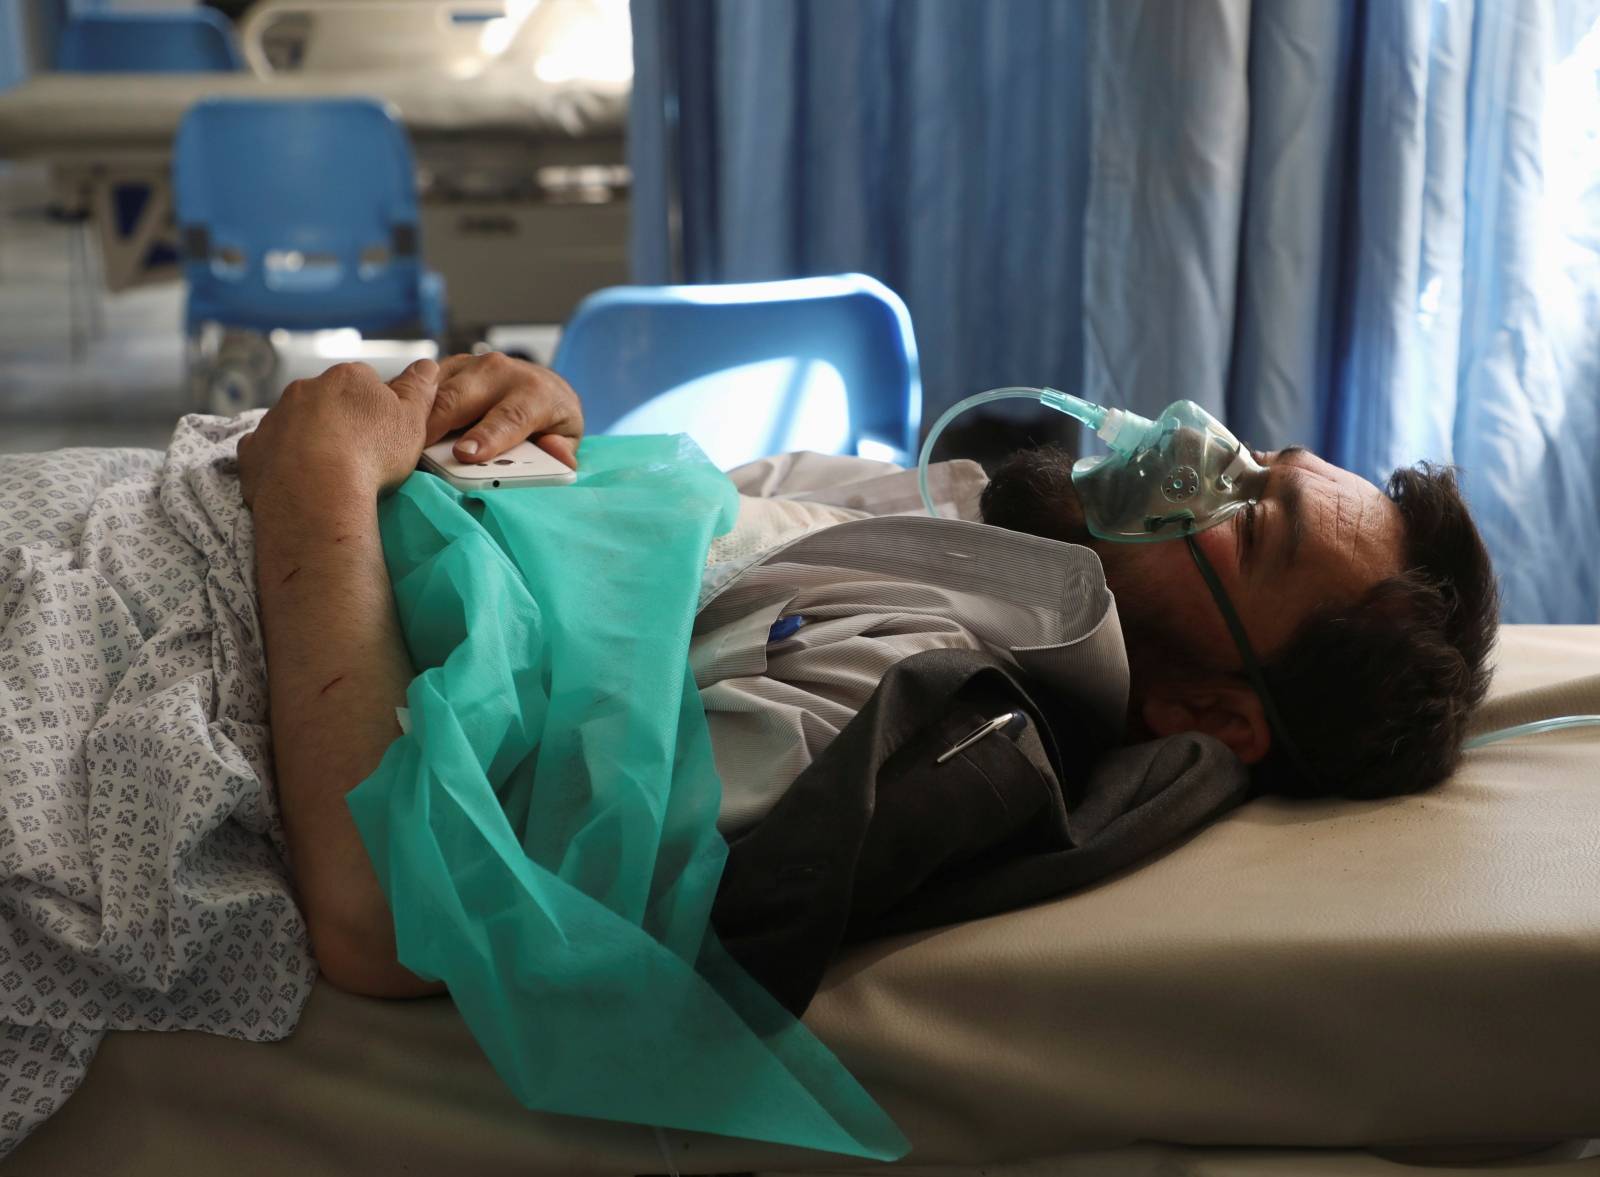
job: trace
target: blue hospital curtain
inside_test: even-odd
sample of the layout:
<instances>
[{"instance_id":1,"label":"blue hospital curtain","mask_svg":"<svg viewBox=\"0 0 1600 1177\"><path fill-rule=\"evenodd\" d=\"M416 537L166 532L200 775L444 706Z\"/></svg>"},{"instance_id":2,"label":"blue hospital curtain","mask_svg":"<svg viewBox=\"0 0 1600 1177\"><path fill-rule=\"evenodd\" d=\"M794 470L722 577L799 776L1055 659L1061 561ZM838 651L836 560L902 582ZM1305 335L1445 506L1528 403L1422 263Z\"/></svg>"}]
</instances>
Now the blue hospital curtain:
<instances>
[{"instance_id":1,"label":"blue hospital curtain","mask_svg":"<svg viewBox=\"0 0 1600 1177\"><path fill-rule=\"evenodd\" d=\"M635 265L639 280L725 281L863 269L906 297L921 345L927 421L959 396L1003 383L1053 384L1149 412L1182 395L1206 404L1259 446L1301 442L1374 480L1417 459L1457 463L1501 574L1508 621L1600 622L1600 0L912 0L636 0Z\"/></svg>"},{"instance_id":2,"label":"blue hospital curtain","mask_svg":"<svg viewBox=\"0 0 1600 1177\"><path fill-rule=\"evenodd\" d=\"M915 324L924 381L924 421L964 394L1000 383L1078 383L1087 140L1083 96L1086 8L1057 0L908 3L874 0L634 0L635 84L629 146L635 173L634 263L637 281L742 281L852 271L878 276L907 300ZM664 116L657 85L676 89L676 101ZM682 225L676 268L669 219Z\"/></svg>"}]
</instances>

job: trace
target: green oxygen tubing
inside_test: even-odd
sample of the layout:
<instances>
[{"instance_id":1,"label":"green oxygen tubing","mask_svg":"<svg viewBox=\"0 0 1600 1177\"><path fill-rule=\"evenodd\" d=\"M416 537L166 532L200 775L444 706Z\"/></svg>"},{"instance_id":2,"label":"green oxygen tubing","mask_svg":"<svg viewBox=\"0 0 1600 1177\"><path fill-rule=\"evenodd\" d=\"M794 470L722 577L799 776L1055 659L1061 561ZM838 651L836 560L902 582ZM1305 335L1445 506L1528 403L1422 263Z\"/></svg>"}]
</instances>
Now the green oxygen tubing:
<instances>
[{"instance_id":1,"label":"green oxygen tubing","mask_svg":"<svg viewBox=\"0 0 1600 1177\"><path fill-rule=\"evenodd\" d=\"M928 468L935 444L950 422L973 407L1005 399L1029 399L1068 415L1096 433L1112 451L1126 457L1136 451L1160 426L1146 418L1126 410L1105 407L1054 389L1010 386L979 393L957 402L938 418L921 447L917 469L919 489L924 506L930 515L939 516L928 486ZM1472 737L1464 743L1463 750L1470 750L1508 739L1585 726L1600 726L1600 714L1554 717L1495 730Z\"/></svg>"}]
</instances>

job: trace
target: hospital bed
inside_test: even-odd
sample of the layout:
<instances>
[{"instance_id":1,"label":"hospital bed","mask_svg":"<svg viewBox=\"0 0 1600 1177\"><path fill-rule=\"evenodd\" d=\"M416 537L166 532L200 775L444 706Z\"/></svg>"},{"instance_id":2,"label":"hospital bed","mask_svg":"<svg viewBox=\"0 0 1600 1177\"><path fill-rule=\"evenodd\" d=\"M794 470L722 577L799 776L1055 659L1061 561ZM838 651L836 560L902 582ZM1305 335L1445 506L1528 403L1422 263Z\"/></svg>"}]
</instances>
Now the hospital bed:
<instances>
[{"instance_id":1,"label":"hospital bed","mask_svg":"<svg viewBox=\"0 0 1600 1177\"><path fill-rule=\"evenodd\" d=\"M112 290L178 277L168 174L176 128L187 107L204 96L287 97L364 94L390 103L409 131L421 174L423 247L429 266L442 273L450 292L450 342L459 345L481 339L490 324L561 322L584 293L627 280L628 183L623 135L630 83L614 69L605 76L575 76L538 68L543 59L508 52L474 58L466 53L463 27L481 39L481 29L451 23L456 4L326 0L316 5L272 3L260 19L247 18L243 47L260 74L42 74L0 96L0 159L44 161L55 175L58 205L91 216L99 239L106 285ZM428 45L421 35L391 40L379 34L397 19L393 9L438 22L437 60L383 58L376 67L356 69L336 49L351 42L364 20L373 44ZM301 9L325 25L323 48L295 70L274 69L267 51L276 17L291 21Z\"/></svg>"},{"instance_id":2,"label":"hospital bed","mask_svg":"<svg viewBox=\"0 0 1600 1177\"><path fill-rule=\"evenodd\" d=\"M1600 1127L1600 741L1579 730L1474 751L1449 784L1421 795L1368 803L1254 801L1158 859L1077 895L1003 916L864 946L837 963L806 1019L897 1121L914 1145L900 1169L917 1174L1392 1177L1408 1172L1461 1173L1499 1157L1498 1174L1595 1177L1600 1158L1578 1159ZM466 1173L485 1175L869 1171L867 1163L749 1143L522 1111L495 1077L447 999L391 1004L352 998L319 984L292 1039L267 1046L190 1033L110 1033L79 1092L0 1168L0 1173L182 1175ZM1600 708L1600 627L1513 627L1505 630L1483 728Z\"/></svg>"}]
</instances>

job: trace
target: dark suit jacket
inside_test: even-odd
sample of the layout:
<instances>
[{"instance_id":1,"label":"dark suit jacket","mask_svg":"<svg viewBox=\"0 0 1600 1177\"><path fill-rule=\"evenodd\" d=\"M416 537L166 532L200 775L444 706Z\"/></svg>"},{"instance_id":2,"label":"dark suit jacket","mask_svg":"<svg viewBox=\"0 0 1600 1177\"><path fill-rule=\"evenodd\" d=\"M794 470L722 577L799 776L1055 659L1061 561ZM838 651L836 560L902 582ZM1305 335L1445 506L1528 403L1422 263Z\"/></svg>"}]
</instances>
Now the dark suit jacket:
<instances>
[{"instance_id":1,"label":"dark suit jacket","mask_svg":"<svg viewBox=\"0 0 1600 1177\"><path fill-rule=\"evenodd\" d=\"M1065 894L1135 864L1195 830L1248 796L1248 773L1225 746L1197 732L1119 749L1108 748L1094 721L1069 700L1043 698L987 653L939 649L907 657L885 676L872 698L763 819L731 841L712 921L728 951L790 1011L803 1014L833 957L850 942L987 916ZM986 721L1010 710L1027 715L1019 730L991 735L940 765L936 758Z\"/></svg>"}]
</instances>

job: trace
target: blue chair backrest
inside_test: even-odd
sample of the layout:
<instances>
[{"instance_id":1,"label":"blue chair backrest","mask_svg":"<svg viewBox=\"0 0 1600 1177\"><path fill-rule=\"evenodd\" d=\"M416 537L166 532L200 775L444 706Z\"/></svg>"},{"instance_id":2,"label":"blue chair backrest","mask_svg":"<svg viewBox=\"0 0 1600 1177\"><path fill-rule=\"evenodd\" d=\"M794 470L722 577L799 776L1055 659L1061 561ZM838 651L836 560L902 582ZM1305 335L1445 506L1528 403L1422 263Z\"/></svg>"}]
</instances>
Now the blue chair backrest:
<instances>
[{"instance_id":1,"label":"blue chair backrest","mask_svg":"<svg viewBox=\"0 0 1600 1177\"><path fill-rule=\"evenodd\" d=\"M234 71L244 68L232 27L223 15L212 8L198 8L172 11L84 13L72 17L61 31L57 55L58 70L84 72L143 72L176 73Z\"/></svg>"},{"instance_id":2,"label":"blue chair backrest","mask_svg":"<svg viewBox=\"0 0 1600 1177\"><path fill-rule=\"evenodd\" d=\"M407 133L380 103L362 98L263 100L231 99L202 100L185 114L176 137L173 170L175 199L192 309L225 305L235 312L226 321L297 328L352 326L415 304L421 268L415 171Z\"/></svg>"},{"instance_id":3,"label":"blue chair backrest","mask_svg":"<svg viewBox=\"0 0 1600 1177\"><path fill-rule=\"evenodd\" d=\"M577 309L563 332L552 366L582 394L587 427L593 432L688 432L721 467L795 448L905 460L915 453L921 406L920 373L909 312L896 294L877 280L858 274L748 284L613 288L591 295Z\"/></svg>"}]
</instances>

